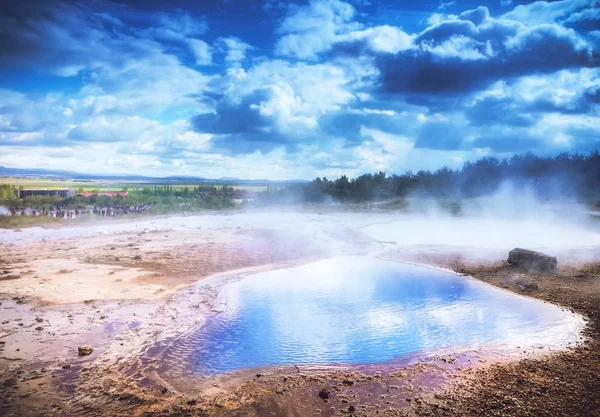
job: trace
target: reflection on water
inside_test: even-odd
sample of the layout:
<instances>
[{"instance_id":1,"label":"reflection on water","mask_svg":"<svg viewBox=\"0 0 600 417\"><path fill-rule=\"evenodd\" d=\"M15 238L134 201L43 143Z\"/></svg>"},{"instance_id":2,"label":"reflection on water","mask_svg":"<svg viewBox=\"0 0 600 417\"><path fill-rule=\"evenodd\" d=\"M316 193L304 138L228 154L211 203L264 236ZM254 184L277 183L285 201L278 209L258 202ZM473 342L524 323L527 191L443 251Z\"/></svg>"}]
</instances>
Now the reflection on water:
<instances>
[{"instance_id":1,"label":"reflection on water","mask_svg":"<svg viewBox=\"0 0 600 417\"><path fill-rule=\"evenodd\" d=\"M336 258L289 269L256 274L225 286L219 297L222 312L211 317L202 328L175 343L165 354L167 362L182 364L190 371L205 374L221 373L237 369L280 364L326 364L383 362L406 353L453 346L496 344L525 347L540 344L554 346L577 340L579 319L555 306L515 295L458 275L426 268L366 258Z\"/></svg>"}]
</instances>

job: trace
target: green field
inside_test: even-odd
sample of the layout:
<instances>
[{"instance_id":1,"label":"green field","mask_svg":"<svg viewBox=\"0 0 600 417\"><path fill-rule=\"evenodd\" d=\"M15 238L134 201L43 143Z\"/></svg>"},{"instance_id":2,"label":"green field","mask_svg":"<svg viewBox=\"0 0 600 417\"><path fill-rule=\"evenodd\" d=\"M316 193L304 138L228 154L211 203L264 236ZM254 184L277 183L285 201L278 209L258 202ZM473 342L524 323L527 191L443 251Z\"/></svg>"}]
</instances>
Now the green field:
<instances>
[{"instance_id":1,"label":"green field","mask_svg":"<svg viewBox=\"0 0 600 417\"><path fill-rule=\"evenodd\" d=\"M85 181L59 180L5 177L0 177L0 184L17 185L21 188L44 188L51 189L68 188L76 190L89 191L99 191L103 192L129 190L141 190L145 187L150 187L168 185L180 189L186 188L191 189L200 185L209 187L214 185L219 189L225 186L230 186L235 190L240 190L258 192L266 191L268 187L264 185L229 185L224 182L220 182L200 181L196 183L171 181L160 182L128 181L95 181L97 180Z\"/></svg>"}]
</instances>

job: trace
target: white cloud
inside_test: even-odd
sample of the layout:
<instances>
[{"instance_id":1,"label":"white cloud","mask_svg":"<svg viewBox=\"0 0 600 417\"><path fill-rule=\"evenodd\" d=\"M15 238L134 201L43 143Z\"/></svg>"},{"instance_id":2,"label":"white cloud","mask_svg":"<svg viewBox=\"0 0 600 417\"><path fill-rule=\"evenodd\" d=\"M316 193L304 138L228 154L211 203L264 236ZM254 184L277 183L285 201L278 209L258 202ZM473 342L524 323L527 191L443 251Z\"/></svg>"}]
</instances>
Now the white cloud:
<instances>
[{"instance_id":1,"label":"white cloud","mask_svg":"<svg viewBox=\"0 0 600 417\"><path fill-rule=\"evenodd\" d=\"M188 44L190 48L196 59L196 64L201 66L208 65L212 64L212 56L213 48L207 43L202 40L193 38L188 40Z\"/></svg>"},{"instance_id":2,"label":"white cloud","mask_svg":"<svg viewBox=\"0 0 600 417\"><path fill-rule=\"evenodd\" d=\"M224 59L229 63L238 63L244 60L246 56L247 51L251 50L252 46L244 42L237 38L233 37L229 37L227 38L221 38L218 42L221 46L222 51L226 54Z\"/></svg>"},{"instance_id":3,"label":"white cloud","mask_svg":"<svg viewBox=\"0 0 600 417\"><path fill-rule=\"evenodd\" d=\"M337 37L336 42L354 41L361 40L366 40L373 51L390 53L394 54L412 47L413 37L404 32L398 28L392 26L384 25L362 30L354 31Z\"/></svg>"},{"instance_id":4,"label":"white cloud","mask_svg":"<svg viewBox=\"0 0 600 417\"><path fill-rule=\"evenodd\" d=\"M562 0L560 1L536 1L529 4L516 6L513 10L503 15L503 18L513 20L530 25L534 25L553 22L565 17L579 9L590 5L590 0Z\"/></svg>"},{"instance_id":5,"label":"white cloud","mask_svg":"<svg viewBox=\"0 0 600 417\"><path fill-rule=\"evenodd\" d=\"M434 46L427 43L421 45L421 48L430 52L440 57L447 58L460 58L465 61L487 59L494 52L489 48L483 48L483 44L472 39L461 35L455 35ZM487 49L487 54L481 53L481 49Z\"/></svg>"},{"instance_id":6,"label":"white cloud","mask_svg":"<svg viewBox=\"0 0 600 417\"><path fill-rule=\"evenodd\" d=\"M347 34L354 30L360 29L361 25L352 21L355 11L351 5L339 0L312 0L308 6L296 8L283 22L278 32L283 35L276 45L276 51L278 55L290 56L303 59L315 59L317 54L327 50L337 41L339 36Z\"/></svg>"}]
</instances>

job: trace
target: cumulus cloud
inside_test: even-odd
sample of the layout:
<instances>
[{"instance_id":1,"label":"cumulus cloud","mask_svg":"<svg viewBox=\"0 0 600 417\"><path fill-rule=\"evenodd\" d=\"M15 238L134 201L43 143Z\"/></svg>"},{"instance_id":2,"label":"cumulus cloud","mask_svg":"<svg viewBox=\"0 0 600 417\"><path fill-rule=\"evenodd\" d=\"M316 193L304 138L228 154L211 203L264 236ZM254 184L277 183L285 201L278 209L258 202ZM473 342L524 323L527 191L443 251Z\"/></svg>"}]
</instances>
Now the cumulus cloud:
<instances>
[{"instance_id":1,"label":"cumulus cloud","mask_svg":"<svg viewBox=\"0 0 600 417\"><path fill-rule=\"evenodd\" d=\"M284 20L278 30L279 34L283 35L276 45L276 54L305 59L316 58L317 54L327 51L341 36L359 28L359 24L352 21L355 11L351 4L338 0L311 0L309 6L292 9L290 13Z\"/></svg>"},{"instance_id":2,"label":"cumulus cloud","mask_svg":"<svg viewBox=\"0 0 600 417\"><path fill-rule=\"evenodd\" d=\"M339 109L341 105L348 103L354 96L344 88L352 79L341 68L326 64L316 65L294 64L278 61L257 65L247 72L242 69L231 70L226 78L218 80L214 88L221 93L216 99L214 111L197 115L191 120L196 131L215 134L214 143L233 152L252 152L256 150L270 150L279 146L294 147L297 142L315 140L318 129L318 118L322 115Z\"/></svg>"},{"instance_id":3,"label":"cumulus cloud","mask_svg":"<svg viewBox=\"0 0 600 417\"><path fill-rule=\"evenodd\" d=\"M7 75L0 82L0 163L29 165L26 151L36 147L35 164L102 168L104 164L114 171L195 172L218 166L222 176L247 176L258 163L273 178L307 178L316 175L357 175L367 170L400 170L451 166L486 155L502 155L529 150L545 153L594 150L599 147L600 93L598 2L586 0L538 1L514 7L510 2L502 1L504 15L496 15L483 5L462 11L460 2L441 2L417 23L401 12L394 18L366 1L312 0L303 3L270 2L264 7L212 12L200 3L194 10L155 10L151 3L95 1L32 0L0 6L0 64ZM49 88L27 90L15 75L23 71L25 78L48 80ZM104 156L94 163L86 153L88 148ZM61 78L68 89L49 85ZM249 10L257 15L248 23Z\"/></svg>"},{"instance_id":4,"label":"cumulus cloud","mask_svg":"<svg viewBox=\"0 0 600 417\"><path fill-rule=\"evenodd\" d=\"M573 30L556 25L548 24L526 27L511 22L495 21L477 27L472 21L446 21L423 32L417 39L421 46L399 54L379 54L376 59L382 76L382 89L387 92L417 94L442 94L466 92L483 89L499 79L506 80L534 73L550 73L563 69L577 67L595 67L599 66L597 51Z\"/></svg>"}]
</instances>

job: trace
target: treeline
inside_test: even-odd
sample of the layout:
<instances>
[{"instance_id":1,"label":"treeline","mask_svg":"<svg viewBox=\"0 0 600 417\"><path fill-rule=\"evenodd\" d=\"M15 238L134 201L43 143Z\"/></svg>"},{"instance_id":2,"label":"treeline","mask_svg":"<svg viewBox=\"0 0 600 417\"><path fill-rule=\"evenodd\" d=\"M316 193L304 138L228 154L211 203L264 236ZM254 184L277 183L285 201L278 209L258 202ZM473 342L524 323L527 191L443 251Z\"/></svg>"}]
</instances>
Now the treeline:
<instances>
[{"instance_id":1,"label":"treeline","mask_svg":"<svg viewBox=\"0 0 600 417\"><path fill-rule=\"evenodd\" d=\"M0 201L7 200L13 200L17 198L17 187L13 185L5 184L0 184Z\"/></svg>"},{"instance_id":2,"label":"treeline","mask_svg":"<svg viewBox=\"0 0 600 417\"><path fill-rule=\"evenodd\" d=\"M498 191L503 184L509 183L515 189L527 190L536 194L541 198L572 198L588 200L600 200L600 153L596 151L585 156L564 153L554 157L543 157L532 154L516 155L508 159L500 159L492 157L484 158L472 163L467 161L461 169L455 170L444 167L436 171L421 171L389 176L382 172L362 175L353 179L343 176L333 180L325 178L317 178L309 183L277 191L266 196L263 201L280 201L321 203L330 201L339 202L364 202L411 196L456 199L478 197L492 194Z\"/></svg>"}]
</instances>

